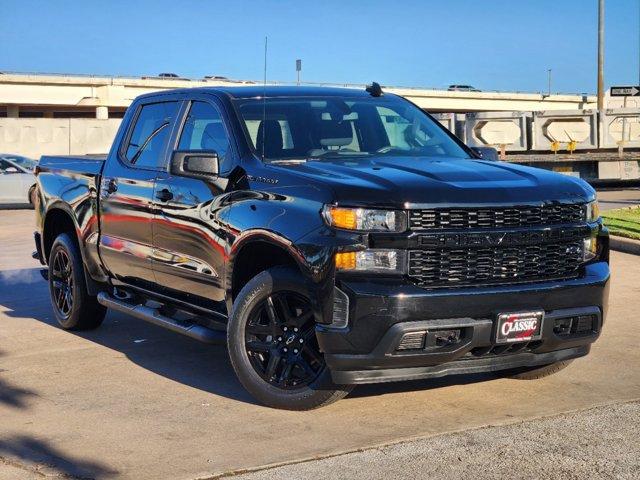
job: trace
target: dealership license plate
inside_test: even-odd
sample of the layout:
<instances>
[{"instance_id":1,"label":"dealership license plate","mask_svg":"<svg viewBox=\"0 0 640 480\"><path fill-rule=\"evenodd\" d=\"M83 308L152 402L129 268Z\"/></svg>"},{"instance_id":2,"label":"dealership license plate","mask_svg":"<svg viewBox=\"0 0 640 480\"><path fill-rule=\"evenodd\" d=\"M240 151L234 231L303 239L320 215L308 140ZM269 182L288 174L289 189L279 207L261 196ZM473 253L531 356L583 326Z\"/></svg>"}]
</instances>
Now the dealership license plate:
<instances>
[{"instance_id":1,"label":"dealership license plate","mask_svg":"<svg viewBox=\"0 0 640 480\"><path fill-rule=\"evenodd\" d=\"M541 338L542 332L542 325L544 317L544 311L532 311L530 312L506 313L498 314L496 336L496 343L503 343L524 342L534 340Z\"/></svg>"}]
</instances>

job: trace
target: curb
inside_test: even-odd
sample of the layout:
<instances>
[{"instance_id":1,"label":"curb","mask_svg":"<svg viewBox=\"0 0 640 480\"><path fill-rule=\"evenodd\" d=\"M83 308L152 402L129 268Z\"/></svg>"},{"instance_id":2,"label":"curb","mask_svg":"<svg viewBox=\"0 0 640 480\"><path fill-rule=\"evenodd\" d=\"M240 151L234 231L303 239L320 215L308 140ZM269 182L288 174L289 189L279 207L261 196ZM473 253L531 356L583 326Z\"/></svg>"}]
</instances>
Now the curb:
<instances>
[{"instance_id":1,"label":"curb","mask_svg":"<svg viewBox=\"0 0 640 480\"><path fill-rule=\"evenodd\" d=\"M631 254L640 255L640 241L631 239L624 237L614 235L610 235L610 249Z\"/></svg>"}]
</instances>

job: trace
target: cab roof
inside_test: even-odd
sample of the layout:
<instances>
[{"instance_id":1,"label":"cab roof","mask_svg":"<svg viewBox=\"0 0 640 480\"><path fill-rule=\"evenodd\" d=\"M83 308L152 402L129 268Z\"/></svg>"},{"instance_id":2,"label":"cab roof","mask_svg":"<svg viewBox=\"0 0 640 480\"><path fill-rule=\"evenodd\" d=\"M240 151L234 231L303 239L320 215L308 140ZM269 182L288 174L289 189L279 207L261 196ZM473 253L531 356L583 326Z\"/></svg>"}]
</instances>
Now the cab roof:
<instances>
[{"instance_id":1,"label":"cab roof","mask_svg":"<svg viewBox=\"0 0 640 480\"><path fill-rule=\"evenodd\" d=\"M179 94L199 93L223 94L230 98L235 99L260 98L266 94L266 98L283 97L311 97L315 96L356 97L367 97L371 95L365 91L365 87L357 88L347 88L315 86L281 86L267 85L266 87L262 85L249 85L247 86L223 86L201 87L166 90L159 92L155 92L144 95L142 97L172 94L181 93Z\"/></svg>"}]
</instances>

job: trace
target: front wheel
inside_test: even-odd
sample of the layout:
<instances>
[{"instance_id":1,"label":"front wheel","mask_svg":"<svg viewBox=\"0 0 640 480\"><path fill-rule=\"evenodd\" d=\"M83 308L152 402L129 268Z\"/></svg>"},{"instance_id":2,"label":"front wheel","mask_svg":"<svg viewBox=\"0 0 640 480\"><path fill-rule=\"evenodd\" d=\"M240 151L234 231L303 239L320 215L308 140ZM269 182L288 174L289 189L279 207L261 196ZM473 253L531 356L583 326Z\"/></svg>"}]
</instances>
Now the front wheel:
<instances>
[{"instance_id":1,"label":"front wheel","mask_svg":"<svg viewBox=\"0 0 640 480\"><path fill-rule=\"evenodd\" d=\"M297 270L287 267L275 267L260 273L243 288L235 300L228 327L228 348L231 362L240 382L258 401L270 407L293 410L308 410L327 405L347 395L353 387L349 385L337 385L332 382L330 372L319 349L315 333L315 322L304 278Z\"/></svg>"}]
</instances>

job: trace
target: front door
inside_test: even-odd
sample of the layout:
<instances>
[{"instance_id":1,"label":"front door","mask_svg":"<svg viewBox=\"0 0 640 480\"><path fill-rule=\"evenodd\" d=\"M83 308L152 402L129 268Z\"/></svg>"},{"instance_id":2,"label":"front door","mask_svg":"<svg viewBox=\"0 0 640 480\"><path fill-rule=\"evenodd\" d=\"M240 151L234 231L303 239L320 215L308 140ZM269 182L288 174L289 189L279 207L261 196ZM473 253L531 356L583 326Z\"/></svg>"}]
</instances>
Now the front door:
<instances>
[{"instance_id":1,"label":"front door","mask_svg":"<svg viewBox=\"0 0 640 480\"><path fill-rule=\"evenodd\" d=\"M175 147L180 151L215 151L219 158L219 176L210 178L194 178L172 175L169 168L158 176L156 187L157 199L156 217L153 224L154 254L154 264L156 279L166 295L191 303L226 313L225 292L223 287L225 231L222 225L224 210L219 203L227 185L225 175L229 173L234 163L235 154L230 145L228 129L223 120L219 106L207 98L200 101L193 101L185 107L186 115L181 131L177 132Z\"/></svg>"},{"instance_id":2,"label":"front door","mask_svg":"<svg viewBox=\"0 0 640 480\"><path fill-rule=\"evenodd\" d=\"M6 160L0 159L0 204L4 203L9 204L28 203L28 187L24 188L24 181L23 177L30 177L30 175L26 174Z\"/></svg>"},{"instance_id":3,"label":"front door","mask_svg":"<svg viewBox=\"0 0 640 480\"><path fill-rule=\"evenodd\" d=\"M112 153L104 168L100 191L100 215L101 225L100 252L103 263L115 278L125 283L143 288L151 288L155 286L155 279L151 260L152 256L152 222L154 214L154 195L155 181L159 170L166 160L168 142L181 102L174 101L156 102L139 104L132 120L129 130L123 139L121 147L117 153Z\"/></svg>"}]
</instances>

